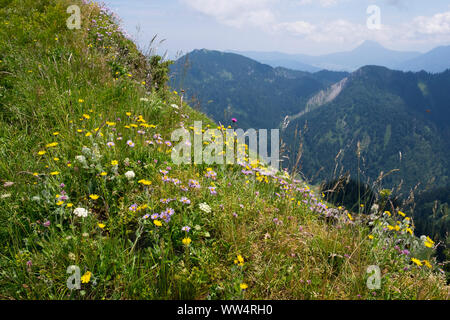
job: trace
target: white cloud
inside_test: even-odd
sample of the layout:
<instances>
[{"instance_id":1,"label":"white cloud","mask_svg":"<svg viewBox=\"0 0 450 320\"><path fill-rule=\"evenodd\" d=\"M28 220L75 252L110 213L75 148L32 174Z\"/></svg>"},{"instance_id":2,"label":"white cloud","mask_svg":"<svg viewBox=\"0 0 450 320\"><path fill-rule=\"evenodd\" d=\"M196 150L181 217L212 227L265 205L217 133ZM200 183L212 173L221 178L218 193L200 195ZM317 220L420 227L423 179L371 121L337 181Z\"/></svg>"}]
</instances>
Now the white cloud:
<instances>
[{"instance_id":1,"label":"white cloud","mask_svg":"<svg viewBox=\"0 0 450 320\"><path fill-rule=\"evenodd\" d=\"M304 5L318 3L320 6L325 7L330 7L335 5L338 4L339 0L299 0L298 3L300 5Z\"/></svg>"},{"instance_id":2,"label":"white cloud","mask_svg":"<svg viewBox=\"0 0 450 320\"><path fill-rule=\"evenodd\" d=\"M293 22L288 22L280 23L274 26L274 30L278 31L282 31L290 33L294 35L309 35L313 33L317 28L317 27L308 22L304 21L295 21Z\"/></svg>"},{"instance_id":3,"label":"white cloud","mask_svg":"<svg viewBox=\"0 0 450 320\"><path fill-rule=\"evenodd\" d=\"M287 35L304 39L314 43L347 44L355 44L368 39L374 40L388 46L394 47L399 44L405 45L417 43L450 41L450 11L439 13L432 16L421 16L414 18L409 22L396 25L382 25L381 30L369 30L365 23L356 23L343 19L316 21L309 21L305 19L294 21L284 21L277 19L281 14L277 14L281 0L180 0L195 10L216 19L220 23L234 27L241 28L249 26L257 27L268 33ZM297 5L317 4L323 7L330 7L349 0L294 0ZM390 5L400 6L406 3L402 0L383 0Z\"/></svg>"},{"instance_id":4,"label":"white cloud","mask_svg":"<svg viewBox=\"0 0 450 320\"><path fill-rule=\"evenodd\" d=\"M427 17L421 16L415 18L412 23L413 28L415 32L420 34L435 35L440 35L445 34L450 35L450 11L436 14L431 17Z\"/></svg>"},{"instance_id":5,"label":"white cloud","mask_svg":"<svg viewBox=\"0 0 450 320\"><path fill-rule=\"evenodd\" d=\"M277 0L181 0L194 9L206 15L213 17L223 24L235 27L242 27L246 25L251 25L261 27L263 27L274 24L275 18L269 6Z\"/></svg>"}]
</instances>

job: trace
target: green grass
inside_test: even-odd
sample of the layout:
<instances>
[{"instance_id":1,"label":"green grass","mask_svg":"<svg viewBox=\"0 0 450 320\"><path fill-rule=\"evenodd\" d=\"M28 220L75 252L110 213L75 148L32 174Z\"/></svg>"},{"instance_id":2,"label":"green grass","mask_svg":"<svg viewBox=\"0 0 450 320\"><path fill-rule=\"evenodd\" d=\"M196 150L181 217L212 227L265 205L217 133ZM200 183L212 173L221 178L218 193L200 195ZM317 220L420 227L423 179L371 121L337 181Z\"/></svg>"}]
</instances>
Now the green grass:
<instances>
[{"instance_id":1,"label":"green grass","mask_svg":"<svg viewBox=\"0 0 450 320\"><path fill-rule=\"evenodd\" d=\"M311 207L322 203L321 197L303 183L294 184L283 172L275 176L262 176L256 169L265 170L262 164L228 165L173 165L171 158L170 133L183 123L187 129L200 119L205 128L217 126L209 119L186 105L177 110L170 105L181 102L178 95L161 86L155 91L153 84L164 77L164 65L151 64L121 32L113 32L118 24L97 6L79 3L83 17L81 30L66 29L66 7L74 1L36 0L0 0L0 76L0 298L5 299L409 299L446 299L448 294L444 279L431 258L433 251L407 232L410 222L393 211L392 216L374 211L371 226L362 223L357 215L349 216L340 209L338 219L330 219ZM66 284L68 278L67 267L77 265L85 279L80 290L69 290ZM382 272L382 286L376 291L366 287L368 265L378 265ZM432 262L432 268L413 264L409 256L399 254L396 246L409 249L414 257ZM160 227L149 216L169 208L175 212L168 223L159 217ZM74 209L80 207L90 211L86 218L74 216ZM197 189L188 186L192 178L202 186ZM395 225L399 220L399 230L388 230L387 225ZM218 175L215 179L205 176L211 170ZM211 210L201 210L200 203L207 203ZM253 170L253 175L243 175L242 169ZM129 171L136 173L132 180L124 175ZM102 32L104 40L97 40L96 32ZM217 194L213 195L207 187L216 187ZM179 201L183 197L190 199L189 205ZM132 140L136 146L128 147L127 140ZM185 225L191 228L189 232L181 230ZM176 199L165 205L164 199ZM103 28L94 27L93 19ZM106 145L113 140L115 147Z\"/></svg>"}]
</instances>

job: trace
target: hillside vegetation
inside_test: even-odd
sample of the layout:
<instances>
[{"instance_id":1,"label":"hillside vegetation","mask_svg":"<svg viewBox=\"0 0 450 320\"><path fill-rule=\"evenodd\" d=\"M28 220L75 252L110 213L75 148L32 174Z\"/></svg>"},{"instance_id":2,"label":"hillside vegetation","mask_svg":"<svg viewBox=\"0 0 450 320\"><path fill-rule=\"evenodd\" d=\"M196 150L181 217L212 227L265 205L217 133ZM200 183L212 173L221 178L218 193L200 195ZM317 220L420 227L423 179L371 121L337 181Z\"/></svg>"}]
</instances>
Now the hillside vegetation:
<instances>
[{"instance_id":1,"label":"hillside vegetation","mask_svg":"<svg viewBox=\"0 0 450 320\"><path fill-rule=\"evenodd\" d=\"M117 21L108 10L94 3L60 0L0 0L0 205L0 299L388 299L448 299L448 292L442 272L432 257L436 243L428 237L417 238L413 235L414 225L410 217L395 209L381 213L375 205L368 220L357 214L329 207L313 189L300 181L292 180L287 173L269 174L263 164L255 162L232 165L174 165L171 159L174 141L170 141L171 131L184 126L193 135L202 135L200 131L192 132L193 120L201 120L205 129L217 126L204 115L180 103L180 96L166 88L168 64L157 57L145 57L119 28ZM69 30L66 26L67 7L75 3L81 7L82 29ZM379 266L382 278L380 288L367 289L367 268L372 265ZM79 266L81 278L81 290L68 288L70 266Z\"/></svg>"}]
</instances>

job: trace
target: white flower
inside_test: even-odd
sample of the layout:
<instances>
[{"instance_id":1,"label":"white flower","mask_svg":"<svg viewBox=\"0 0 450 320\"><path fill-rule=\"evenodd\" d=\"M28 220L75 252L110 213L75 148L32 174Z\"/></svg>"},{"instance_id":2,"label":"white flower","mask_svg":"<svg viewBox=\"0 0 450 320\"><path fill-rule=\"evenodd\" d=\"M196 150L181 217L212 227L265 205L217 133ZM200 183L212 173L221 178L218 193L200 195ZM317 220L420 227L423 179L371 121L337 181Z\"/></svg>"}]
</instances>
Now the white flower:
<instances>
[{"instance_id":1,"label":"white flower","mask_svg":"<svg viewBox=\"0 0 450 320\"><path fill-rule=\"evenodd\" d=\"M199 205L200 209L206 213L210 213L211 211L211 209L209 205L205 203L200 203Z\"/></svg>"},{"instance_id":2,"label":"white flower","mask_svg":"<svg viewBox=\"0 0 450 320\"><path fill-rule=\"evenodd\" d=\"M81 163L85 163L86 162L86 158L82 155L79 155L74 158Z\"/></svg>"},{"instance_id":3,"label":"white flower","mask_svg":"<svg viewBox=\"0 0 450 320\"><path fill-rule=\"evenodd\" d=\"M175 104L171 104L171 108L172 107L176 109L179 109L179 106Z\"/></svg>"},{"instance_id":4,"label":"white flower","mask_svg":"<svg viewBox=\"0 0 450 320\"><path fill-rule=\"evenodd\" d=\"M92 152L91 149L85 146L83 146L82 151L83 154L87 156L90 156Z\"/></svg>"},{"instance_id":5,"label":"white flower","mask_svg":"<svg viewBox=\"0 0 450 320\"><path fill-rule=\"evenodd\" d=\"M88 215L88 211L84 208L76 208L73 213L74 213L74 215L81 217L87 217Z\"/></svg>"},{"instance_id":6,"label":"white flower","mask_svg":"<svg viewBox=\"0 0 450 320\"><path fill-rule=\"evenodd\" d=\"M127 171L125 174L126 178L129 180L134 179L135 177L135 173L132 171Z\"/></svg>"}]
</instances>

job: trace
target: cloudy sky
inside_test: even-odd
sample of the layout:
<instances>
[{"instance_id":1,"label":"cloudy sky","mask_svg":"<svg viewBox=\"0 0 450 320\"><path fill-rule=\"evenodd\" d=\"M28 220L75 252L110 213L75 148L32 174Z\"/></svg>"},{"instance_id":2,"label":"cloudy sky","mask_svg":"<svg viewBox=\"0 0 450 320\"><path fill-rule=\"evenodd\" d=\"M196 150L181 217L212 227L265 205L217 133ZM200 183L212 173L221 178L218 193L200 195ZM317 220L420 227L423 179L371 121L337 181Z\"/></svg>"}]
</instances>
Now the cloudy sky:
<instances>
[{"instance_id":1,"label":"cloudy sky","mask_svg":"<svg viewBox=\"0 0 450 320\"><path fill-rule=\"evenodd\" d=\"M301 53L315 55L353 49L365 40L374 40L388 48L396 50L427 51L439 45L450 45L450 0L103 0L104 3L122 18L123 26L141 46L145 46L155 34L159 40L165 40L159 47L160 52L167 51L172 58L180 52L186 53L194 49L206 48L219 50L258 51L277 51L289 53ZM376 12L368 9L374 5L378 7L381 26L375 30Z\"/></svg>"}]
</instances>

